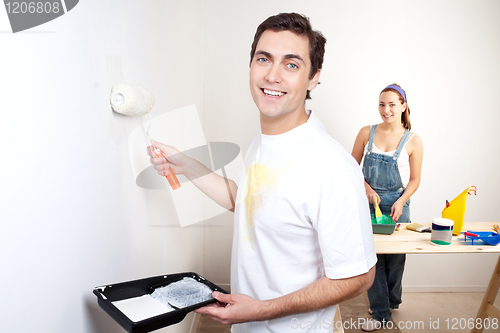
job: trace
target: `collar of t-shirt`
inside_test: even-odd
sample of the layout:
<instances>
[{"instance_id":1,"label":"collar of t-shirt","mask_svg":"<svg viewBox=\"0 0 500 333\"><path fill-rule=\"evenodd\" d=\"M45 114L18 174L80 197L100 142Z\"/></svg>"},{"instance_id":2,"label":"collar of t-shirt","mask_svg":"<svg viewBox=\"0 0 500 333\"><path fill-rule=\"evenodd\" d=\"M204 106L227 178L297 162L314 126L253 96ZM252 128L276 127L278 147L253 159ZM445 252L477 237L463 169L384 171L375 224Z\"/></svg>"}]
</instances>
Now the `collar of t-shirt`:
<instances>
[{"instance_id":1,"label":"collar of t-shirt","mask_svg":"<svg viewBox=\"0 0 500 333\"><path fill-rule=\"evenodd\" d=\"M314 133L314 128L318 123L320 124L319 120L314 113L310 110L306 110L309 116L308 120L304 123L284 133L276 135L270 135L260 134L262 144L271 145L292 144L296 142L300 142L309 137Z\"/></svg>"}]
</instances>

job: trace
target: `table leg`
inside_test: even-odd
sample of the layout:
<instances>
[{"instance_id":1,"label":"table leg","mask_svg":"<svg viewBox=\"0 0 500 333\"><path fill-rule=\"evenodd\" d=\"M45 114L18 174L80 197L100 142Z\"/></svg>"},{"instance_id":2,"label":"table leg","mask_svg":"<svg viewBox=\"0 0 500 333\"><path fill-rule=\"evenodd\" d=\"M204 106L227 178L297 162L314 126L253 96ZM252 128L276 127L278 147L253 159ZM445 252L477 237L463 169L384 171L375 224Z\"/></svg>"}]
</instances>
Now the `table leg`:
<instances>
[{"instance_id":1,"label":"table leg","mask_svg":"<svg viewBox=\"0 0 500 333\"><path fill-rule=\"evenodd\" d=\"M333 325L333 333L344 333L343 325L342 320L339 303L337 306L336 312L334 316Z\"/></svg>"},{"instance_id":2,"label":"table leg","mask_svg":"<svg viewBox=\"0 0 500 333\"><path fill-rule=\"evenodd\" d=\"M476 327L471 330L471 333L479 333L483 332L483 328L485 319L489 317L496 318L500 320L500 310L494 307L493 304L500 288L500 255L492 275L476 318Z\"/></svg>"}]
</instances>

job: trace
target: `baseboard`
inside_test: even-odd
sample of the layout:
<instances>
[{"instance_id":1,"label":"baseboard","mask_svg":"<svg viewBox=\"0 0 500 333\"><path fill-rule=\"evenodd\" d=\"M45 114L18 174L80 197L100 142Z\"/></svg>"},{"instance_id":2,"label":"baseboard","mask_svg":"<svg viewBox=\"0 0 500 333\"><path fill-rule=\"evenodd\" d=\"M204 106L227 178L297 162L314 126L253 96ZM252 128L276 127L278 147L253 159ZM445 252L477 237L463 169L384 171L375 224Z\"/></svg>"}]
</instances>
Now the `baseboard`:
<instances>
[{"instance_id":1,"label":"baseboard","mask_svg":"<svg viewBox=\"0 0 500 333\"><path fill-rule=\"evenodd\" d=\"M231 291L230 284L228 283L215 283L215 284L223 289L229 293L231 293Z\"/></svg>"},{"instance_id":2,"label":"baseboard","mask_svg":"<svg viewBox=\"0 0 500 333\"><path fill-rule=\"evenodd\" d=\"M460 292L483 293L487 290L487 285L403 285L403 292L423 292L421 293L430 292L434 293L439 292L450 292L448 293L456 292ZM226 283L215 283L219 286L230 293L231 291L230 284Z\"/></svg>"},{"instance_id":3,"label":"baseboard","mask_svg":"<svg viewBox=\"0 0 500 333\"><path fill-rule=\"evenodd\" d=\"M200 328L201 316L201 315L195 313L195 315L194 315L191 323L191 327L189 331L190 333L194 333L198 332ZM231 291L230 284L228 283L215 283L216 285L229 292L230 293Z\"/></svg>"},{"instance_id":4,"label":"baseboard","mask_svg":"<svg viewBox=\"0 0 500 333\"><path fill-rule=\"evenodd\" d=\"M488 287L485 285L412 285L403 285L403 292L410 293L440 293L438 292L453 293L455 292L464 293L468 292L473 293L484 293Z\"/></svg>"},{"instance_id":5,"label":"baseboard","mask_svg":"<svg viewBox=\"0 0 500 333\"><path fill-rule=\"evenodd\" d=\"M189 331L191 333L195 333L199 331L199 328L201 319L201 315L200 315L196 313L195 314L193 317L192 324L191 322L191 327Z\"/></svg>"}]
</instances>

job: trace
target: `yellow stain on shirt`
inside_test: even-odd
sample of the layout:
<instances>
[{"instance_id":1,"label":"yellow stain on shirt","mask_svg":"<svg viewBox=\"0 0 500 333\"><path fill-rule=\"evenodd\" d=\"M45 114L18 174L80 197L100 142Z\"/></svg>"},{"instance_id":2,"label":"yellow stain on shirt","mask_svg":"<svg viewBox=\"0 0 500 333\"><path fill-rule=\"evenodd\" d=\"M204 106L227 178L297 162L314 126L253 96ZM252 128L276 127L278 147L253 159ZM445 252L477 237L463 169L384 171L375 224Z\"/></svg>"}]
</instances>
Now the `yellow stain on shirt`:
<instances>
[{"instance_id":1,"label":"yellow stain on shirt","mask_svg":"<svg viewBox=\"0 0 500 333\"><path fill-rule=\"evenodd\" d=\"M263 205L266 201L266 198L269 191L277 182L278 178L278 174L270 171L266 165L257 163L251 165L247 170L246 177L247 175L247 188L244 201L246 206L247 228L247 235L242 237L242 241L249 241L253 245L252 238L254 227L254 215Z\"/></svg>"}]
</instances>

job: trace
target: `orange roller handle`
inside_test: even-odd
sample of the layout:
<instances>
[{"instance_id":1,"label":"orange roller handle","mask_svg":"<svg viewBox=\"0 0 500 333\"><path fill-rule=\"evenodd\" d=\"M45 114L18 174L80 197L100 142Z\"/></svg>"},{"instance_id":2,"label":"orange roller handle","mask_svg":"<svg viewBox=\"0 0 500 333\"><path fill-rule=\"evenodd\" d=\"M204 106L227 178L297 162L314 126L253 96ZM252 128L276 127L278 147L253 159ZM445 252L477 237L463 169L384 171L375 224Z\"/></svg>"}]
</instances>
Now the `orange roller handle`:
<instances>
[{"instance_id":1,"label":"orange roller handle","mask_svg":"<svg viewBox=\"0 0 500 333\"><path fill-rule=\"evenodd\" d=\"M175 190L181 187L181 186L176 176L171 167L169 167L168 170L169 174L166 176L165 176L173 190ZM157 157L160 158L164 158L164 157L160 149L156 148L154 148L154 151Z\"/></svg>"}]
</instances>

